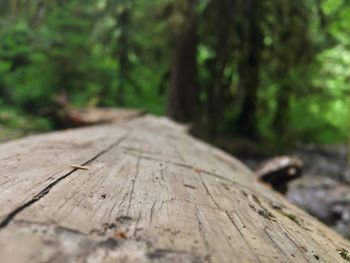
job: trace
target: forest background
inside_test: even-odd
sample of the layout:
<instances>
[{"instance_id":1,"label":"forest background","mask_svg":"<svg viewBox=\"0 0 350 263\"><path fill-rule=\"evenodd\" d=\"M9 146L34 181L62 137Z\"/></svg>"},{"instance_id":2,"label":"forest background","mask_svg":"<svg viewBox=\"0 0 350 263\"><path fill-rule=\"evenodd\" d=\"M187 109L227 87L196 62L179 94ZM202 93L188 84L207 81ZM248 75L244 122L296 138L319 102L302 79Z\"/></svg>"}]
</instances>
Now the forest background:
<instances>
[{"instance_id":1,"label":"forest background","mask_svg":"<svg viewBox=\"0 0 350 263\"><path fill-rule=\"evenodd\" d=\"M281 149L299 143L329 144L345 142L349 137L350 49L350 1L338 0L152 0L1 0L0 8L0 136L3 140L34 132L48 131L61 128L57 122L57 100L63 96L71 107L116 107L141 108L158 115L167 115L178 121L191 124L194 133L208 140L243 138L268 146L272 149Z\"/></svg>"}]
</instances>

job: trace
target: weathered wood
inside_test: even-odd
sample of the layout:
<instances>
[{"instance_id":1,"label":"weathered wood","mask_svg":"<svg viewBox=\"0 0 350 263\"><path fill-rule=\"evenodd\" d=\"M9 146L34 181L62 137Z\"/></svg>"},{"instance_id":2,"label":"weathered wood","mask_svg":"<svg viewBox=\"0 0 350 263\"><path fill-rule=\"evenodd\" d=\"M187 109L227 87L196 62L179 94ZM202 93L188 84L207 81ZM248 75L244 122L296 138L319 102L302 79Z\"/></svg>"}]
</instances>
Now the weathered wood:
<instances>
[{"instance_id":1,"label":"weathered wood","mask_svg":"<svg viewBox=\"0 0 350 263\"><path fill-rule=\"evenodd\" d=\"M86 128L30 137L0 145L0 262L306 262L348 262L346 252L350 247L348 242L309 215L287 202L283 196L256 182L254 175L242 164L223 152L189 136L183 127L163 118L146 116L122 123Z\"/></svg>"},{"instance_id":2,"label":"weathered wood","mask_svg":"<svg viewBox=\"0 0 350 263\"><path fill-rule=\"evenodd\" d=\"M59 120L62 126L67 127L78 127L92 125L101 124L105 123L118 122L135 117L140 116L145 113L140 110L133 110L129 109L127 110L123 109L105 108L90 108L76 109L67 107L64 112L60 117L59 115Z\"/></svg>"}]
</instances>

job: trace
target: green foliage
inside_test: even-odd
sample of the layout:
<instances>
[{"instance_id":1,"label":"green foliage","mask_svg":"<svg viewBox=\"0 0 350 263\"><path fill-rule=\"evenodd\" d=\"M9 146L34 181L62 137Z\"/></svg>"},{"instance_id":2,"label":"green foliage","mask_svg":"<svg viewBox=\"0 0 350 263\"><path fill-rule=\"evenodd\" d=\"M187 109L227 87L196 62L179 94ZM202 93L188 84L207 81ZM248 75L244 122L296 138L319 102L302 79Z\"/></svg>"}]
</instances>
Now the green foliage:
<instances>
[{"instance_id":1,"label":"green foliage","mask_svg":"<svg viewBox=\"0 0 350 263\"><path fill-rule=\"evenodd\" d=\"M40 132L44 132L48 131L52 129L50 122L45 118L28 115L11 107L3 106L5 105L0 105L0 142L7 140L14 139L28 134Z\"/></svg>"},{"instance_id":2,"label":"green foliage","mask_svg":"<svg viewBox=\"0 0 350 263\"><path fill-rule=\"evenodd\" d=\"M164 114L173 50L186 27L188 0L160 0L108 0L34 1L17 1L17 6L11 6L10 1L1 1L0 34L0 124L12 130L17 127L25 131L50 129L50 125L41 115L59 94L66 93L75 107L101 106L142 108L156 114ZM256 111L256 128L260 138L275 143L298 141L325 143L340 141L348 137L349 115L350 45L350 4L346 0L247 1L254 4L252 9L247 11L245 1L225 0L204 0L197 3L199 41L197 51L200 114L198 121L204 129L217 134L233 134L239 131L238 117L242 111L242 107L247 88L242 86L243 80L242 65L249 60L249 52L254 48L258 48L258 60ZM262 47L254 46L259 39L249 32L254 29L262 36ZM244 64L249 67L251 60Z\"/></svg>"},{"instance_id":3,"label":"green foliage","mask_svg":"<svg viewBox=\"0 0 350 263\"><path fill-rule=\"evenodd\" d=\"M22 17L2 19L2 23L6 24L6 28L0 31L0 38L5 41L0 42L0 72L2 88L2 93L8 93L7 102L30 112L37 113L37 110L50 106L54 97L61 92L67 92L72 103L77 106L118 106L117 98L118 88L121 82L125 82L126 96L129 100L125 104L137 107L145 107L152 112L162 113L163 98L152 87L156 86L159 79L149 67L144 65L141 56L143 52L139 39L135 39L135 44L130 39L130 49L126 51L130 67L125 80L120 74L121 67L118 61L119 45L122 26L117 19L119 14L126 8L130 8L131 2L127 1L99 1L86 6L84 1L71 1L68 5L58 6L51 10L46 8L46 17L40 24L34 27ZM130 35L132 31L133 25L130 25ZM147 100L146 105L143 100Z\"/></svg>"}]
</instances>

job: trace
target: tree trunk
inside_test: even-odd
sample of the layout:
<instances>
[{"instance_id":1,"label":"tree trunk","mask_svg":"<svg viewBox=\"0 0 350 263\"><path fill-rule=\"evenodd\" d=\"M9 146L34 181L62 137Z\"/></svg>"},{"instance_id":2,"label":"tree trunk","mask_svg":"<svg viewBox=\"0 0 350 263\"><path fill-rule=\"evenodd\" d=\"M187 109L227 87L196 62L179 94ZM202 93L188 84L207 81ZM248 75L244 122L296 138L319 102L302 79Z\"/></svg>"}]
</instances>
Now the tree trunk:
<instances>
[{"instance_id":1,"label":"tree trunk","mask_svg":"<svg viewBox=\"0 0 350 263\"><path fill-rule=\"evenodd\" d=\"M275 132L280 135L284 135L288 127L289 117L290 104L289 99L291 92L290 86L287 84L283 84L280 88L277 95L276 102L276 111L274 116L272 125ZM281 139L284 136L280 136Z\"/></svg>"},{"instance_id":2,"label":"tree trunk","mask_svg":"<svg viewBox=\"0 0 350 263\"><path fill-rule=\"evenodd\" d=\"M187 122L194 121L196 116L197 110L198 89L197 84L197 41L198 43L197 34L197 25L196 4L196 0L189 0L189 11L188 22L182 35L181 35L173 53L173 59L171 73L171 85L168 100L167 111L167 115L173 119L182 122Z\"/></svg>"},{"instance_id":3,"label":"tree trunk","mask_svg":"<svg viewBox=\"0 0 350 263\"><path fill-rule=\"evenodd\" d=\"M187 135L185 128L164 118L146 116L126 121L119 124L102 125L30 137L0 145L0 262L32 263L51 262L225 262L299 262L345 262L350 243L309 215L287 202L284 197L257 181L254 175L239 162L225 153Z\"/></svg>"},{"instance_id":4,"label":"tree trunk","mask_svg":"<svg viewBox=\"0 0 350 263\"><path fill-rule=\"evenodd\" d=\"M279 68L277 71L277 79L280 83L279 88L276 95L276 107L274 115L272 122L272 127L276 134L279 134L282 139L288 129L289 116L290 108L290 97L292 94L291 78L290 73L294 66L296 66L294 55L295 57L296 48L290 45L291 40L293 36L292 32L287 28L290 28L290 24L280 35L281 46L285 47L289 46L290 52L285 52L285 48L277 50L276 54L279 61Z\"/></svg>"},{"instance_id":5,"label":"tree trunk","mask_svg":"<svg viewBox=\"0 0 350 263\"><path fill-rule=\"evenodd\" d=\"M247 25L241 28L242 34L241 45L241 53L239 61L239 87L244 93L241 111L238 117L238 129L241 134L247 137L253 138L257 138L257 112L258 94L260 69L261 53L263 45L263 39L261 25L261 5L259 4L260 0L247 0L245 4L245 15L250 18Z\"/></svg>"},{"instance_id":6,"label":"tree trunk","mask_svg":"<svg viewBox=\"0 0 350 263\"><path fill-rule=\"evenodd\" d=\"M126 83L128 79L128 73L130 69L129 66L129 60L128 56L129 50L129 28L130 10L128 7L124 7L124 10L118 16L116 20L119 25L121 30L117 45L118 47L118 53L117 55L119 63L119 80L118 85L117 96L116 101L119 106L123 106L125 103L125 93Z\"/></svg>"}]
</instances>

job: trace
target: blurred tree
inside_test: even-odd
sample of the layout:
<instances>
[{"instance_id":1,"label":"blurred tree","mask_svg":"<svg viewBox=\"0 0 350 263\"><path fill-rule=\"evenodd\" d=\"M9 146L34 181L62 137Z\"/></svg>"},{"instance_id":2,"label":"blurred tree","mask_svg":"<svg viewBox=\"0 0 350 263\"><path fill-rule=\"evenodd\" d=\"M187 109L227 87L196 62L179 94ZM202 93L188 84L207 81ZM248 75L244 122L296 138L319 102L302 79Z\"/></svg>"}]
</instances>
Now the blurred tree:
<instances>
[{"instance_id":1,"label":"blurred tree","mask_svg":"<svg viewBox=\"0 0 350 263\"><path fill-rule=\"evenodd\" d=\"M263 1L255 0L249 0L242 2L240 8L242 16L251 18L248 20L241 19L238 29L238 33L240 38L240 51L238 64L239 84L239 89L241 89L243 94L243 100L240 112L237 118L237 126L241 134L243 134L248 137L255 138L258 136L257 123L258 91L260 84L260 74L261 60L263 45L263 38L262 25L265 13L264 9Z\"/></svg>"},{"instance_id":2,"label":"blurred tree","mask_svg":"<svg viewBox=\"0 0 350 263\"><path fill-rule=\"evenodd\" d=\"M172 57L171 78L171 83L167 108L167 115L178 121L186 122L187 121L195 121L197 116L197 102L198 96L197 73L197 46L198 42L197 35L197 12L196 10L197 0L187 0L182 16L184 20L180 33L176 35L177 38Z\"/></svg>"},{"instance_id":3,"label":"blurred tree","mask_svg":"<svg viewBox=\"0 0 350 263\"><path fill-rule=\"evenodd\" d=\"M303 1L299 2L295 1L288 3L282 1L280 5L276 5L275 13L279 23L274 26L275 37L273 47L273 55L276 60L276 67L274 75L275 80L279 85L276 98L276 107L273 119L273 129L279 134L285 134L288 128L290 107L290 98L301 88L311 89L312 85L308 80L307 67L313 58L315 45L310 39L309 27L305 26L310 24L309 20L311 11L308 5ZM308 87L305 85L300 85L297 80L302 79L311 86Z\"/></svg>"},{"instance_id":4,"label":"blurred tree","mask_svg":"<svg viewBox=\"0 0 350 263\"><path fill-rule=\"evenodd\" d=\"M117 55L119 62L119 84L117 96L117 102L120 106L125 104L125 82L128 77L129 70L129 57L128 59L129 53L129 34L130 12L130 7L131 3L129 3L119 8L121 9L116 16L116 20L119 25L120 31L120 35L118 39L118 50Z\"/></svg>"},{"instance_id":5,"label":"blurred tree","mask_svg":"<svg viewBox=\"0 0 350 263\"><path fill-rule=\"evenodd\" d=\"M200 84L201 110L205 124L209 132L210 137L214 137L218 131L227 120L225 115L226 111L233 111L231 106L234 102L234 95L231 88L232 82L237 70L236 63L238 50L239 40L236 30L238 20L238 16L240 12L237 7L237 1L227 0L223 1L211 1L206 4L202 2L200 17L201 26L200 27L200 36L201 42L199 46L199 64L200 68L199 72Z\"/></svg>"},{"instance_id":6,"label":"blurred tree","mask_svg":"<svg viewBox=\"0 0 350 263\"><path fill-rule=\"evenodd\" d=\"M350 69L350 2L342 0L316 0L304 1L268 0L264 1L252 0L99 0L44 1L40 0L2 0L0 4L0 111L3 107L34 114L47 112L55 98L65 92L70 102L77 107L110 106L143 107L154 113L166 114L179 121L196 123L201 132L212 137L226 135L236 135L275 142L300 140L307 141L330 142L347 134Z\"/></svg>"}]
</instances>

